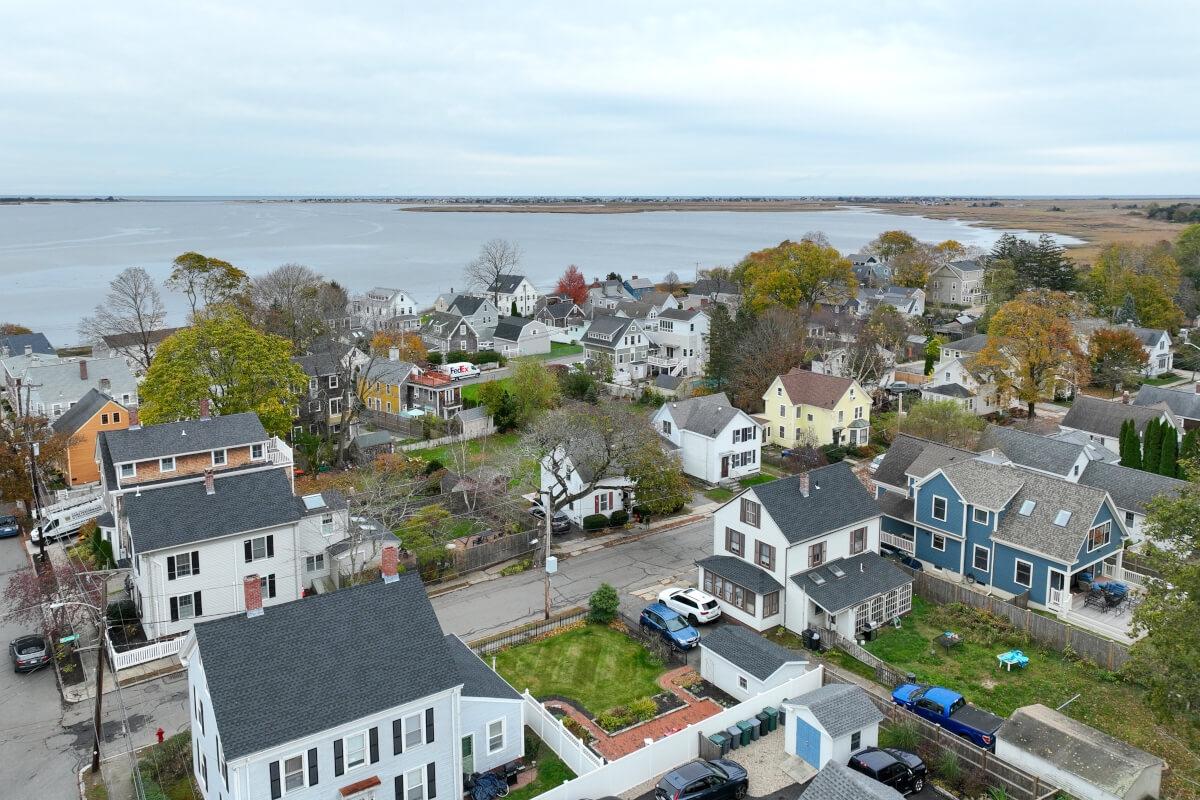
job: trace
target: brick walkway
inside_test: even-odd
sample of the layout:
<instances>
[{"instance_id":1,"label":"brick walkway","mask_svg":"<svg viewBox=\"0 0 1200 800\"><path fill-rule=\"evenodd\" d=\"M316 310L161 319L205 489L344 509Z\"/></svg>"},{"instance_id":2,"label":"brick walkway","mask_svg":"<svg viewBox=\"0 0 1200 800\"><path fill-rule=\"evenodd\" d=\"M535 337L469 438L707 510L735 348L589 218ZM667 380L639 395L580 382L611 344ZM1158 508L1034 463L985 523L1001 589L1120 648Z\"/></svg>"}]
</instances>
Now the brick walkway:
<instances>
[{"instance_id":1,"label":"brick walkway","mask_svg":"<svg viewBox=\"0 0 1200 800\"><path fill-rule=\"evenodd\" d=\"M593 747L610 761L621 757L641 748L646 738L658 739L679 731L690 725L712 716L722 708L709 699L697 700L672 683L678 678L694 670L686 665L659 676L658 683L660 687L672 693L687 705L681 708L613 735L607 733L581 712L567 704L556 701L545 702L546 707L560 709L587 729L594 738Z\"/></svg>"}]
</instances>

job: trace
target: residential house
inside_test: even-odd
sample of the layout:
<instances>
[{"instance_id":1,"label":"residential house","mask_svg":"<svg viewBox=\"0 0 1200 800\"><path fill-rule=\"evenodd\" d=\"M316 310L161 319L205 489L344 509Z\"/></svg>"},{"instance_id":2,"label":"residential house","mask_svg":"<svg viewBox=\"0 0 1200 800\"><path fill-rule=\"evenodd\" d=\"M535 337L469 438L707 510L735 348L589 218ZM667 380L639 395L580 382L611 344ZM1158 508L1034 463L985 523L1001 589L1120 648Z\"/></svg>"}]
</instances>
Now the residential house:
<instances>
[{"instance_id":1,"label":"residential house","mask_svg":"<svg viewBox=\"0 0 1200 800\"><path fill-rule=\"evenodd\" d=\"M935 303L971 306L983 305L986 301L986 295L984 291L984 267L976 260L971 259L951 262L932 270L928 279L928 298Z\"/></svg>"},{"instance_id":2,"label":"residential house","mask_svg":"<svg viewBox=\"0 0 1200 800\"><path fill-rule=\"evenodd\" d=\"M894 789L859 772L837 761L829 760L803 790L800 795L800 800L903 800L904 795Z\"/></svg>"},{"instance_id":3,"label":"residential house","mask_svg":"<svg viewBox=\"0 0 1200 800\"><path fill-rule=\"evenodd\" d=\"M801 759L814 770L820 770L828 763L846 764L854 753L864 748L878 746L879 723L885 718L864 689L854 684L830 683L785 701L785 752Z\"/></svg>"},{"instance_id":4,"label":"residential house","mask_svg":"<svg viewBox=\"0 0 1200 800\"><path fill-rule=\"evenodd\" d=\"M92 389L96 389L128 408L138 406L138 381L123 357L95 359L55 358L33 354L4 360L8 395L12 405L54 421Z\"/></svg>"},{"instance_id":5,"label":"residential house","mask_svg":"<svg viewBox=\"0 0 1200 800\"><path fill-rule=\"evenodd\" d=\"M453 381L449 376L433 370L426 370L399 359L397 348L391 348L388 361L376 361L359 377L358 393L369 413L420 417L428 413L449 420L462 409L461 385Z\"/></svg>"},{"instance_id":6,"label":"residential house","mask_svg":"<svg viewBox=\"0 0 1200 800\"><path fill-rule=\"evenodd\" d=\"M623 281L624 288L636 299L641 299L643 294L655 291L655 283L650 279L632 275L631 278Z\"/></svg>"},{"instance_id":7,"label":"residential house","mask_svg":"<svg viewBox=\"0 0 1200 800\"><path fill-rule=\"evenodd\" d=\"M664 403L654 414L651 421L655 430L677 450L685 473L710 484L757 474L760 469L761 438L758 423L743 411L733 406L724 392Z\"/></svg>"},{"instance_id":8,"label":"residential house","mask_svg":"<svg viewBox=\"0 0 1200 800\"><path fill-rule=\"evenodd\" d=\"M1071 322L1085 354L1092 334L1097 330L1106 329L1116 330L1127 329L1137 337L1147 357L1147 366L1141 371L1144 376L1152 378L1167 374L1173 370L1173 353L1171 349L1172 341L1170 334L1166 330L1137 327L1127 323L1123 325L1098 318L1085 318Z\"/></svg>"},{"instance_id":9,"label":"residential house","mask_svg":"<svg viewBox=\"0 0 1200 800\"><path fill-rule=\"evenodd\" d=\"M481 294L491 301L498 314L510 314L514 308L517 315L528 316L534 313L541 295L523 275L506 274L500 276Z\"/></svg>"},{"instance_id":10,"label":"residential house","mask_svg":"<svg viewBox=\"0 0 1200 800\"><path fill-rule=\"evenodd\" d=\"M905 317L921 317L925 311L926 294L923 289L897 286L893 285L887 285L879 288L860 291L858 299L860 315L869 315L878 305L890 305Z\"/></svg>"},{"instance_id":11,"label":"residential house","mask_svg":"<svg viewBox=\"0 0 1200 800\"><path fill-rule=\"evenodd\" d=\"M971 368L971 358L956 358L938 362L935 370L921 386L921 398L927 400L950 400L978 416L988 415L1003 410L999 389L993 379L981 372Z\"/></svg>"},{"instance_id":12,"label":"residential house","mask_svg":"<svg viewBox=\"0 0 1200 800\"><path fill-rule=\"evenodd\" d=\"M742 298L742 292L741 287L729 280L712 278L702 278L692 285L683 301L683 308L700 308L713 303L725 305L733 314L740 305Z\"/></svg>"},{"instance_id":13,"label":"residential house","mask_svg":"<svg viewBox=\"0 0 1200 800\"><path fill-rule=\"evenodd\" d=\"M550 332L545 324L533 318L502 316L494 331L493 338L493 349L506 357L525 356L550 353L551 349Z\"/></svg>"},{"instance_id":14,"label":"residential house","mask_svg":"<svg viewBox=\"0 0 1200 800\"><path fill-rule=\"evenodd\" d=\"M143 371L142 363L148 354L151 360L161 343L183 328L177 327L169 327L147 332L144 338L140 333L126 333L106 335L91 344L91 355L93 359L124 358L131 369L139 373Z\"/></svg>"},{"instance_id":15,"label":"residential house","mask_svg":"<svg viewBox=\"0 0 1200 800\"><path fill-rule=\"evenodd\" d=\"M650 372L647 361L650 342L640 323L632 319L616 316L597 316L591 323L580 342L584 348L585 358L591 360L607 357L612 361L614 381L618 383L635 383L646 378Z\"/></svg>"},{"instance_id":16,"label":"residential house","mask_svg":"<svg viewBox=\"0 0 1200 800\"><path fill-rule=\"evenodd\" d=\"M709 328L709 317L705 311L698 309L686 310L669 308L657 312L651 328L647 333L651 343L647 359L652 375L660 374L697 376L703 374L707 361L707 344Z\"/></svg>"},{"instance_id":17,"label":"residential house","mask_svg":"<svg viewBox=\"0 0 1200 800\"><path fill-rule=\"evenodd\" d=\"M351 297L348 310L355 330L361 328L370 331L389 329L389 323L396 329L396 319L413 320L419 319L418 314L419 308L413 297L404 290L384 287L376 287L364 294Z\"/></svg>"},{"instance_id":18,"label":"residential house","mask_svg":"<svg viewBox=\"0 0 1200 800\"><path fill-rule=\"evenodd\" d=\"M854 379L820 374L796 367L788 373L776 377L763 396L764 408L762 416L767 422L767 441L785 447L802 446L806 444L825 445L866 445L869 440L871 398Z\"/></svg>"},{"instance_id":19,"label":"residential house","mask_svg":"<svg viewBox=\"0 0 1200 800\"><path fill-rule=\"evenodd\" d=\"M491 337L500 315L495 305L489 298L466 295L457 295L449 305L446 313L453 314L464 317L477 333L483 349L489 349Z\"/></svg>"},{"instance_id":20,"label":"residential house","mask_svg":"<svg viewBox=\"0 0 1200 800\"><path fill-rule=\"evenodd\" d=\"M20 334L0 335L0 358L5 358L16 355L26 355L37 354L56 358L57 352L43 333L35 332L27 334Z\"/></svg>"},{"instance_id":21,"label":"residential house","mask_svg":"<svg viewBox=\"0 0 1200 800\"><path fill-rule=\"evenodd\" d=\"M1134 545L1139 545L1147 539L1144 528L1149 502L1156 497L1175 498L1188 486L1188 482L1117 464L1094 461L1087 465L1079 479L1079 483L1106 491L1123 517L1124 525L1129 535L1129 541Z\"/></svg>"},{"instance_id":22,"label":"residential house","mask_svg":"<svg viewBox=\"0 0 1200 800\"><path fill-rule=\"evenodd\" d=\"M304 432L324 437L340 432L343 420L355 402L354 381L351 377L356 354L361 353L355 348L350 348L340 355L333 351L324 351L295 357L291 359L304 371L308 379L307 389L301 396L294 421L293 434Z\"/></svg>"},{"instance_id":23,"label":"residential house","mask_svg":"<svg viewBox=\"0 0 1200 800\"><path fill-rule=\"evenodd\" d=\"M1058 436L1047 437L1008 426L987 425L982 433L978 445L979 450L983 452L991 450L1001 454L1008 460L1022 467L1077 483L1087 465L1096 460L1113 460L1113 453L1094 441L1085 438L1084 442L1067 440Z\"/></svg>"},{"instance_id":24,"label":"residential house","mask_svg":"<svg viewBox=\"0 0 1200 800\"><path fill-rule=\"evenodd\" d=\"M934 326L934 333L940 337L945 342L955 342L974 335L977 329L978 317L963 313L957 316L952 321Z\"/></svg>"},{"instance_id":25,"label":"residential house","mask_svg":"<svg viewBox=\"0 0 1200 800\"><path fill-rule=\"evenodd\" d=\"M956 359L969 360L980 353L987 346L988 340L987 334L977 334L955 341L948 342L942 345L939 355L939 361L946 361Z\"/></svg>"},{"instance_id":26,"label":"residential house","mask_svg":"<svg viewBox=\"0 0 1200 800\"><path fill-rule=\"evenodd\" d=\"M808 662L798 653L738 625L720 626L703 637L700 643L700 674L705 679L741 702L781 685L808 671Z\"/></svg>"},{"instance_id":27,"label":"residential house","mask_svg":"<svg viewBox=\"0 0 1200 800\"><path fill-rule=\"evenodd\" d=\"M725 615L759 632L780 624L797 633L809 628L831 628L850 639L870 625L881 624L911 610L911 576L879 556L880 509L846 462L839 462L802 474L751 487L716 510L713 515L713 554L698 561L700 586L718 599Z\"/></svg>"},{"instance_id":28,"label":"residential house","mask_svg":"<svg viewBox=\"0 0 1200 800\"><path fill-rule=\"evenodd\" d=\"M540 496L544 497L548 492L553 497L563 496L560 480L566 484L568 494L575 495L591 484L592 489L562 509L575 525L582 526L584 517L595 514L610 516L614 511L623 510L630 513L634 505L635 483L623 474L611 474L597 479L590 465L591 461L585 455L559 452L542 460L540 467ZM561 470L561 475L556 477L556 470Z\"/></svg>"},{"instance_id":29,"label":"residential house","mask_svg":"<svg viewBox=\"0 0 1200 800\"><path fill-rule=\"evenodd\" d=\"M187 668L193 773L203 800L369 800L456 800L464 795L464 776L503 767L524 755L523 698L456 637L444 634L417 574L397 575L395 547L386 549L380 581L266 608L259 601L257 575L245 576L245 614L198 623L194 637L180 654ZM330 647L330 634L335 631L338 645ZM270 665L270 669L247 668L253 664Z\"/></svg>"},{"instance_id":30,"label":"residential house","mask_svg":"<svg viewBox=\"0 0 1200 800\"><path fill-rule=\"evenodd\" d=\"M97 435L102 431L123 430L131 426L130 411L96 389L91 389L75 404L50 425L55 433L68 435L71 441L64 454L63 471L71 488L100 482L100 474L95 455Z\"/></svg>"},{"instance_id":31,"label":"residential house","mask_svg":"<svg viewBox=\"0 0 1200 800\"><path fill-rule=\"evenodd\" d=\"M1081 431L1087 434L1091 440L1115 453L1119 453L1121 427L1126 421L1133 420L1139 437L1143 437L1147 423L1156 419L1171 426L1178 438L1180 431L1174 416L1165 404L1153 406L1140 406L1104 400L1080 393L1076 395L1071 407L1060 423L1061 429L1069 431Z\"/></svg>"},{"instance_id":32,"label":"residential house","mask_svg":"<svg viewBox=\"0 0 1200 800\"><path fill-rule=\"evenodd\" d=\"M633 301L637 299L624 285L621 280L608 280L602 281L594 280L589 287L588 301L594 306L611 309L615 309L618 302Z\"/></svg>"},{"instance_id":33,"label":"residential house","mask_svg":"<svg viewBox=\"0 0 1200 800\"><path fill-rule=\"evenodd\" d=\"M1145 384L1139 389L1132 401L1134 405L1146 407L1160 407L1164 403L1181 425L1184 432L1200 427L1200 383L1195 391L1169 389Z\"/></svg>"},{"instance_id":34,"label":"residential house","mask_svg":"<svg viewBox=\"0 0 1200 800\"><path fill-rule=\"evenodd\" d=\"M814 358L810 365L811 371L820 374L848 378L855 377L855 371L863 376L861 383L865 388L873 388L879 386L889 386L895 378L895 357L893 353L880 345L876 345L873 356L858 348L836 347L821 354L819 358Z\"/></svg>"},{"instance_id":35,"label":"residential house","mask_svg":"<svg viewBox=\"0 0 1200 800\"><path fill-rule=\"evenodd\" d=\"M890 283L893 279L893 270L881 259L875 255L863 253L856 253L845 256L851 263L856 278L860 285L869 287L884 286Z\"/></svg>"},{"instance_id":36,"label":"residential house","mask_svg":"<svg viewBox=\"0 0 1200 800\"><path fill-rule=\"evenodd\" d=\"M545 304L533 317L547 326L561 329L580 328L587 324L587 317L581 308L569 299Z\"/></svg>"},{"instance_id":37,"label":"residential house","mask_svg":"<svg viewBox=\"0 0 1200 800\"><path fill-rule=\"evenodd\" d=\"M420 335L423 343L429 351L444 354L456 351L471 353L479 351L484 340L480 334L466 317L449 312L435 312L428 314L420 330Z\"/></svg>"}]
</instances>

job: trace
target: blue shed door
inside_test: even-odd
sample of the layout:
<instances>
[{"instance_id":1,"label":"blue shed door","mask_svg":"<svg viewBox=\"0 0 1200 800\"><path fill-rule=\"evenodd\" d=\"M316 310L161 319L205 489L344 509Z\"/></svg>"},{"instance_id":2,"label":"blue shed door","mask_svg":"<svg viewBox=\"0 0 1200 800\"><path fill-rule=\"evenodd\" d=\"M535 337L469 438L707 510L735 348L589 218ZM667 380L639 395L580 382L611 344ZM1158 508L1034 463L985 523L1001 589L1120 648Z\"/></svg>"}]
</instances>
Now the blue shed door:
<instances>
[{"instance_id":1,"label":"blue shed door","mask_svg":"<svg viewBox=\"0 0 1200 800\"><path fill-rule=\"evenodd\" d=\"M820 769L820 732L797 715L796 720L796 755L816 769Z\"/></svg>"}]
</instances>

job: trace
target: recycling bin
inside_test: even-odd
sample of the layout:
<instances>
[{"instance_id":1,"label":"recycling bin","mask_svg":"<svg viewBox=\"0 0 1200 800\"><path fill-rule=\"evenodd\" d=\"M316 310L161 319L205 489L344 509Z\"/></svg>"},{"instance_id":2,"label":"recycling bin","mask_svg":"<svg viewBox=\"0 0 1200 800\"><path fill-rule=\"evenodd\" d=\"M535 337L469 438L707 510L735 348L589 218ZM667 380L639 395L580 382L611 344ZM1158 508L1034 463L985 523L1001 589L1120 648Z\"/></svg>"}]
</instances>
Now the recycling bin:
<instances>
[{"instance_id":1,"label":"recycling bin","mask_svg":"<svg viewBox=\"0 0 1200 800\"><path fill-rule=\"evenodd\" d=\"M736 750L743 744L749 744L749 740L748 735L743 743L743 733L739 726L735 725L728 728L726 732L730 738L730 750Z\"/></svg>"},{"instance_id":2,"label":"recycling bin","mask_svg":"<svg viewBox=\"0 0 1200 800\"><path fill-rule=\"evenodd\" d=\"M755 716L758 722L757 728L759 735L765 737L769 732L769 723L767 713L761 712Z\"/></svg>"},{"instance_id":3,"label":"recycling bin","mask_svg":"<svg viewBox=\"0 0 1200 800\"><path fill-rule=\"evenodd\" d=\"M763 713L767 715L768 727L768 731L774 732L777 729L779 721L779 710L772 707L765 707Z\"/></svg>"},{"instance_id":4,"label":"recycling bin","mask_svg":"<svg viewBox=\"0 0 1200 800\"><path fill-rule=\"evenodd\" d=\"M737 723L741 733L741 742L742 746L748 746L752 740L757 739L756 724L748 720L744 720Z\"/></svg>"},{"instance_id":5,"label":"recycling bin","mask_svg":"<svg viewBox=\"0 0 1200 800\"><path fill-rule=\"evenodd\" d=\"M730 738L726 733L720 732L708 736L709 740L719 747L720 755L723 757L728 754L730 747Z\"/></svg>"}]
</instances>

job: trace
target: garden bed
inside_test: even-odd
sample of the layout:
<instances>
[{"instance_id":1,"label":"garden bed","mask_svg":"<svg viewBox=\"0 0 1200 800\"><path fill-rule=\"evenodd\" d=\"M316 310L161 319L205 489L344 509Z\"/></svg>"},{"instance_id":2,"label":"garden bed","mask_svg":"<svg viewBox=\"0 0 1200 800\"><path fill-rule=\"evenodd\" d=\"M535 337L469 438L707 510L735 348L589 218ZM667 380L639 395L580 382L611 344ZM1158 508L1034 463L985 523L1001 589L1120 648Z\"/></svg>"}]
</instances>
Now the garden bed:
<instances>
[{"instance_id":1,"label":"garden bed","mask_svg":"<svg viewBox=\"0 0 1200 800\"><path fill-rule=\"evenodd\" d=\"M723 708L728 708L738 704L738 700L708 681L702 679L695 684L680 686L683 691L697 700L710 700Z\"/></svg>"}]
</instances>

